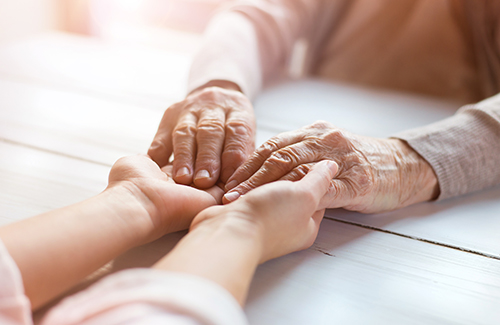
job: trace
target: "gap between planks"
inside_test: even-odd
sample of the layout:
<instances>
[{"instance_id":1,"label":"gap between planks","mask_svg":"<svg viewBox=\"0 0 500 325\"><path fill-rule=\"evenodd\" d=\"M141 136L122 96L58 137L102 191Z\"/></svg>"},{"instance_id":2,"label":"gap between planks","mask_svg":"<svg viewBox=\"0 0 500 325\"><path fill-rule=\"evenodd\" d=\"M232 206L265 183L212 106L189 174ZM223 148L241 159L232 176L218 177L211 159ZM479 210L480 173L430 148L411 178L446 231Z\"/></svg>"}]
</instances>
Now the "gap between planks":
<instances>
[{"instance_id":1,"label":"gap between planks","mask_svg":"<svg viewBox=\"0 0 500 325\"><path fill-rule=\"evenodd\" d=\"M0 141L8 144L15 145L39 151L56 155L62 156L73 159L86 162L95 164L107 167L112 167L112 164L109 164L84 158L82 157L75 156L61 152L44 148L39 147L37 146L24 143L5 138L0 138Z\"/></svg>"},{"instance_id":2,"label":"gap between planks","mask_svg":"<svg viewBox=\"0 0 500 325\"><path fill-rule=\"evenodd\" d=\"M71 85L48 81L36 78L20 76L0 71L0 78L7 81L43 88L50 90L64 92L68 92L90 97L122 104L133 105L146 108L154 111L161 110L165 110L171 105L167 103L173 104L176 100L172 98L163 98L160 96L146 96L139 93L136 93L131 96L114 94L104 91L99 91L83 86L79 86L75 84ZM146 99L146 98L156 97L151 100Z\"/></svg>"},{"instance_id":3,"label":"gap between planks","mask_svg":"<svg viewBox=\"0 0 500 325\"><path fill-rule=\"evenodd\" d=\"M500 260L500 256L493 255L486 253L449 244L439 242L427 239L400 233L363 224L325 216L324 219L332 221L360 227L371 230L385 233L405 238L419 241L427 243L460 251L484 257L490 258L496 260ZM333 256L333 255L320 249L314 248L318 251L324 254L329 256Z\"/></svg>"}]
</instances>

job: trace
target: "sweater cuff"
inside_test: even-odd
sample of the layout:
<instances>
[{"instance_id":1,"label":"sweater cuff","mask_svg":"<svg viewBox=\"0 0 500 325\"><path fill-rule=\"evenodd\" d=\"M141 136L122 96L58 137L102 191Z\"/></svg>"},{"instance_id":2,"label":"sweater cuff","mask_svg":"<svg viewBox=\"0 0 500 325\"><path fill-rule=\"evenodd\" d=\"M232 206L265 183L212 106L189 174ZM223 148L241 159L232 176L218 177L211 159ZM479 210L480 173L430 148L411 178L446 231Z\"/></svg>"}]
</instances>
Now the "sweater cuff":
<instances>
[{"instance_id":1,"label":"sweater cuff","mask_svg":"<svg viewBox=\"0 0 500 325\"><path fill-rule=\"evenodd\" d=\"M404 140L430 164L437 176L440 188L440 195L437 200L441 200L483 189L500 183L500 169L498 165L500 158L500 96L497 100L493 98L477 104L464 106L453 116L433 124L400 133L392 137Z\"/></svg>"},{"instance_id":2,"label":"sweater cuff","mask_svg":"<svg viewBox=\"0 0 500 325\"><path fill-rule=\"evenodd\" d=\"M261 64L258 51L259 47L256 33L253 24L243 15L237 12L222 12L213 18L204 35L204 42L195 57L192 63L188 81L188 93L205 84L213 80L224 80L236 83L247 97L253 100L260 90L262 86L262 77Z\"/></svg>"}]
</instances>

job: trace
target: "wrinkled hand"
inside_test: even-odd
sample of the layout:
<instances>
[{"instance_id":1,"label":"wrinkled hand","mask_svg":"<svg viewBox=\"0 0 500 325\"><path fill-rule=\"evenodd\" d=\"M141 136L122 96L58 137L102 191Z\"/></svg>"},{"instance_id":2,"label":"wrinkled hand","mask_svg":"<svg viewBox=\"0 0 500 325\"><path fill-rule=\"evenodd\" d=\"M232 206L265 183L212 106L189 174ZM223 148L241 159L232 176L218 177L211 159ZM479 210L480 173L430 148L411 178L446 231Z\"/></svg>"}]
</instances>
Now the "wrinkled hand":
<instances>
[{"instance_id":1,"label":"wrinkled hand","mask_svg":"<svg viewBox=\"0 0 500 325\"><path fill-rule=\"evenodd\" d=\"M220 87L208 87L193 92L184 100L169 107L163 117L148 153L158 165L163 166L169 162L170 156L174 153L173 168L173 177L176 182L182 184L193 184L200 188L208 188L214 186L219 179L225 182L254 150L255 120L251 103L241 92L233 89L224 89Z\"/></svg>"},{"instance_id":2,"label":"wrinkled hand","mask_svg":"<svg viewBox=\"0 0 500 325\"><path fill-rule=\"evenodd\" d=\"M397 209L411 204L430 200L437 197L439 190L436 177L430 165L403 141L395 139L378 139L356 135L337 128L326 122L320 121L295 131L283 133L267 141L238 169L228 181L225 189L230 190L224 197L224 202L232 201L251 190L263 184L280 179L291 180L301 179L318 160L329 159L338 163L339 171L322 202L327 208L340 208L367 213L373 213Z\"/></svg>"},{"instance_id":3,"label":"wrinkled hand","mask_svg":"<svg viewBox=\"0 0 500 325\"><path fill-rule=\"evenodd\" d=\"M144 155L123 157L117 161L110 171L108 189L119 186L125 187L144 207L147 212L147 222L154 225L154 232L151 236L151 240L158 238L164 234L181 230L188 228L193 218L202 210L213 205L220 204L223 193L222 189L216 186L204 191L188 186L176 184L170 176L171 166L166 166L161 169L148 157Z\"/></svg>"},{"instance_id":4,"label":"wrinkled hand","mask_svg":"<svg viewBox=\"0 0 500 325\"><path fill-rule=\"evenodd\" d=\"M325 211L319 207L320 201L328 190L332 179L337 172L338 168L337 163L330 161L324 161L316 164L304 178L296 182L280 181L265 185L256 189L235 202L224 206L211 207L198 214L191 225L191 230L206 222L218 222L226 225L231 224L232 229L240 229L235 232L242 234L253 230L256 240L256 244L260 246L261 255L261 262L299 250L306 249L312 245L317 235L320 223Z\"/></svg>"}]
</instances>

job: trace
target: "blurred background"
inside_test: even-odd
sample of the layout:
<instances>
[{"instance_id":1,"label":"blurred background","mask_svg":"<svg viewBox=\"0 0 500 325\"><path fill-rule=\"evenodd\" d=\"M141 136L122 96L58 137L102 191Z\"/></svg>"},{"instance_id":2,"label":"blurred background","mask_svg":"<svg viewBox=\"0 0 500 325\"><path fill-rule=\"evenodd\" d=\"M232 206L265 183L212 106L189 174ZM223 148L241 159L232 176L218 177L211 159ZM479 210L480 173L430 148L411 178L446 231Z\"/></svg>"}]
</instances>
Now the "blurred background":
<instances>
[{"instance_id":1,"label":"blurred background","mask_svg":"<svg viewBox=\"0 0 500 325\"><path fill-rule=\"evenodd\" d=\"M111 41L144 43L157 47L168 46L161 41L173 38L164 35L179 34L178 40L189 42L190 35L195 36L201 33L216 8L228 0L0 0L0 44L31 37L47 31L59 31L89 36Z\"/></svg>"}]
</instances>

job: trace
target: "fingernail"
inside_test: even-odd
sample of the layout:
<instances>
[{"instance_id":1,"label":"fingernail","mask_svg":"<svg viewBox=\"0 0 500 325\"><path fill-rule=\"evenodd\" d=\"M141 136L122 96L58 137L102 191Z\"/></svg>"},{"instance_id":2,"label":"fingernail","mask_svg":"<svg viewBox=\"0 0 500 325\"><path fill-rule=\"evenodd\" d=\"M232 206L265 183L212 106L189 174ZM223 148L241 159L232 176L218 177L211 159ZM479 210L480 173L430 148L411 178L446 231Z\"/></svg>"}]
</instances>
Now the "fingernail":
<instances>
[{"instance_id":1,"label":"fingernail","mask_svg":"<svg viewBox=\"0 0 500 325\"><path fill-rule=\"evenodd\" d=\"M189 169L187 167L183 167L177 171L176 175L177 179L178 177L182 177L188 175L189 175Z\"/></svg>"},{"instance_id":2,"label":"fingernail","mask_svg":"<svg viewBox=\"0 0 500 325\"><path fill-rule=\"evenodd\" d=\"M225 185L226 192L227 191L228 191L237 186L238 182L235 180L233 180L231 181Z\"/></svg>"},{"instance_id":3,"label":"fingernail","mask_svg":"<svg viewBox=\"0 0 500 325\"><path fill-rule=\"evenodd\" d=\"M211 178L210 177L210 173L206 170L200 170L196 175L195 179Z\"/></svg>"},{"instance_id":4,"label":"fingernail","mask_svg":"<svg viewBox=\"0 0 500 325\"><path fill-rule=\"evenodd\" d=\"M240 196L240 194L238 192L234 191L233 192L229 192L224 195L224 197L227 201L231 202L239 198Z\"/></svg>"},{"instance_id":5,"label":"fingernail","mask_svg":"<svg viewBox=\"0 0 500 325\"><path fill-rule=\"evenodd\" d=\"M327 165L330 170L333 174L335 176L337 174L338 170L338 164L336 162L332 161L327 161Z\"/></svg>"}]
</instances>

